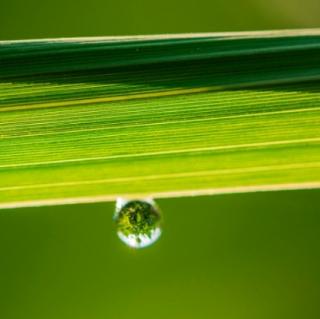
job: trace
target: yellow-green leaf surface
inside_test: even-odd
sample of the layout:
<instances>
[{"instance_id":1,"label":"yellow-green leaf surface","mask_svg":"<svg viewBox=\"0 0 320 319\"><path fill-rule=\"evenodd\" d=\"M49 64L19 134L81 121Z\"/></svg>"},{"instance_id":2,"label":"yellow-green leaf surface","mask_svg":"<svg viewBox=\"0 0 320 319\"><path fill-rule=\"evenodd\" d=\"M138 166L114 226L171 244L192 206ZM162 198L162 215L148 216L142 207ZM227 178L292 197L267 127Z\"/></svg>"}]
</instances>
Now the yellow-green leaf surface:
<instances>
[{"instance_id":1,"label":"yellow-green leaf surface","mask_svg":"<svg viewBox=\"0 0 320 319\"><path fill-rule=\"evenodd\" d=\"M278 189L311 188L320 187L320 30L315 30L292 31L100 38L90 38L0 42L0 207L11 207L111 200L119 196L136 197L160 197Z\"/></svg>"}]
</instances>

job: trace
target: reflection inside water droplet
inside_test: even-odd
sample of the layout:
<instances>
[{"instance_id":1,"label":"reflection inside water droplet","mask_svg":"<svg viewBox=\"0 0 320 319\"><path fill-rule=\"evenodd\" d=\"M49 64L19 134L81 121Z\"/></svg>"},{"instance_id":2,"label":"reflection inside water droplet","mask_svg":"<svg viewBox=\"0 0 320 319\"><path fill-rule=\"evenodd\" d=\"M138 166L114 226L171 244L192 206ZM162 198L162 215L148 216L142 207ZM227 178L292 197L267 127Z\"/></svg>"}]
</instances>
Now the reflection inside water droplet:
<instances>
[{"instance_id":1,"label":"reflection inside water droplet","mask_svg":"<svg viewBox=\"0 0 320 319\"><path fill-rule=\"evenodd\" d=\"M133 200L129 201L121 198L118 198L116 205L115 219L117 226L117 234L122 241L131 247L140 248L148 246L152 244L160 237L161 233L160 222L161 224L161 215L157 206L153 200Z\"/></svg>"}]
</instances>

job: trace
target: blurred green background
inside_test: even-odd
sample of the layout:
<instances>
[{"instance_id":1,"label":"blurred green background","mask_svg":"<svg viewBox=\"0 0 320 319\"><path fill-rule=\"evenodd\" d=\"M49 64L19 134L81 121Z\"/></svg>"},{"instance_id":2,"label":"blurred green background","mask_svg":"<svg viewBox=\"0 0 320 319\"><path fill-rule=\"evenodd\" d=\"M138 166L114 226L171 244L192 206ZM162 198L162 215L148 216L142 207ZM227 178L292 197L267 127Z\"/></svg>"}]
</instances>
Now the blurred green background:
<instances>
[{"instance_id":1,"label":"blurred green background","mask_svg":"<svg viewBox=\"0 0 320 319\"><path fill-rule=\"evenodd\" d=\"M117 239L112 219L113 204L105 204L34 208L0 211L0 318L7 319L71 319L200 318L320 318L319 298L320 294L320 213L319 190L226 195L221 196L160 200L159 204L164 212L165 224L162 238L153 246L139 251L130 249ZM0 2L0 39L18 39L81 36L228 31L320 27L320 2L316 0L301 0L190 1L117 1L97 0L61 1L12 0Z\"/></svg>"},{"instance_id":2,"label":"blurred green background","mask_svg":"<svg viewBox=\"0 0 320 319\"><path fill-rule=\"evenodd\" d=\"M174 318L188 319L195 318L270 319L299 318L318 319L320 315L319 297L320 293L320 205L319 200L320 190L307 191L275 192L159 200L164 216L163 236L152 246L139 250L135 250L124 245L117 237L112 218L114 205L110 203L104 204L38 208L0 211L0 305L1 319L38 319L74 318L78 319L133 318L141 319Z\"/></svg>"},{"instance_id":3,"label":"blurred green background","mask_svg":"<svg viewBox=\"0 0 320 319\"><path fill-rule=\"evenodd\" d=\"M72 36L123 35L165 33L252 30L318 27L320 26L320 0L268 0L201 0L193 1L171 0L154 1L140 0L80 0L76 1L64 0L48 0L44 1L36 0L0 0L0 39L15 39Z\"/></svg>"}]
</instances>

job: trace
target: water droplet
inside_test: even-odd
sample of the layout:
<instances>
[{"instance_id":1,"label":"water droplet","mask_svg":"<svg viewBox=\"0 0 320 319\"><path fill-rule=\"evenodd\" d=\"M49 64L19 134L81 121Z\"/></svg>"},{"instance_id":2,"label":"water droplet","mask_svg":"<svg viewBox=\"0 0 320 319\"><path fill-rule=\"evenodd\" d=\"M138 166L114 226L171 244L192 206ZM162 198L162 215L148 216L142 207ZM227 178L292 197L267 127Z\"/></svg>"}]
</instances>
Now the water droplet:
<instances>
[{"instance_id":1,"label":"water droplet","mask_svg":"<svg viewBox=\"0 0 320 319\"><path fill-rule=\"evenodd\" d=\"M115 220L117 225L117 233L120 239L130 247L139 248L148 246L154 243L161 235L161 230L160 226L161 222L161 215L159 209L156 204L152 199L140 200L132 200L130 201L120 198L116 202Z\"/></svg>"}]
</instances>

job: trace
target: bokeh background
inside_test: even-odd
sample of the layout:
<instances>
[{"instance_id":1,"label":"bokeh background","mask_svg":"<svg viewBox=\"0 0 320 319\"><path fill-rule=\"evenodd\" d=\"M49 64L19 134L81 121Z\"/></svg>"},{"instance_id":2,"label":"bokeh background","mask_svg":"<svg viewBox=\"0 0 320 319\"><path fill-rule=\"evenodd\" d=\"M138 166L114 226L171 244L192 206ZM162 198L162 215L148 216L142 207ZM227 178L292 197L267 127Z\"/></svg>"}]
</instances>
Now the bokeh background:
<instances>
[{"instance_id":1,"label":"bokeh background","mask_svg":"<svg viewBox=\"0 0 320 319\"><path fill-rule=\"evenodd\" d=\"M164 221L162 237L152 246L139 250L130 249L117 238L112 218L114 203L24 209L0 211L0 308L1 318L10 319L104 319L108 318L123 319L161 319L165 318L190 319L198 318L205 319L287 319L318 319L320 315L319 297L320 293L320 215L320 190L276 192L158 200L163 212Z\"/></svg>"},{"instance_id":2,"label":"bokeh background","mask_svg":"<svg viewBox=\"0 0 320 319\"><path fill-rule=\"evenodd\" d=\"M218 196L159 200L164 216L163 235L155 245L139 251L130 249L118 240L112 219L114 203L36 208L0 211L0 319L78 319L211 318L228 319L275 318L320 318L320 209L320 190L300 191L225 195ZM231 31L320 27L320 2L316 0L245 0L151 1L65 0L45 1L1 0L0 5L0 40L60 37L196 32Z\"/></svg>"},{"instance_id":3,"label":"bokeh background","mask_svg":"<svg viewBox=\"0 0 320 319\"><path fill-rule=\"evenodd\" d=\"M187 0L163 0L159 1L145 0L47 0L0 0L0 39L15 39L80 36L149 34L162 33L256 30L294 28L320 27L320 0L228 0L199 0L195 1Z\"/></svg>"}]
</instances>

